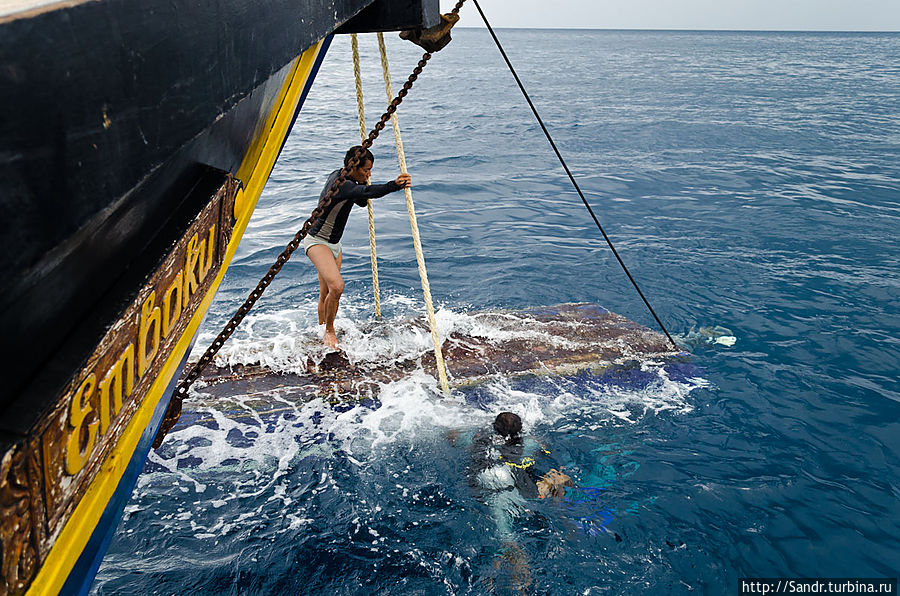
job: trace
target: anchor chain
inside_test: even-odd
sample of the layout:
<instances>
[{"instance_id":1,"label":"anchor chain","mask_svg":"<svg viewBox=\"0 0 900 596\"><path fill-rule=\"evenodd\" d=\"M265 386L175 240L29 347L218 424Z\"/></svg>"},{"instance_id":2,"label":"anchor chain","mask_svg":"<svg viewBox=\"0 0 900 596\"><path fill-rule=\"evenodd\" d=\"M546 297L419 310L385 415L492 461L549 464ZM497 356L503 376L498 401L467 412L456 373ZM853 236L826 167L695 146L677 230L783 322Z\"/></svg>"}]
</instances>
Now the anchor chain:
<instances>
[{"instance_id":1,"label":"anchor chain","mask_svg":"<svg viewBox=\"0 0 900 596\"><path fill-rule=\"evenodd\" d=\"M299 246L316 220L322 216L348 178L349 172L359 164L364 152L370 148L406 96L432 56L430 52L425 52L401 89L391 101L386 110L352 158L347 166L343 167L339 175L307 220L279 255L274 263L200 358L178 383L153 444L153 448L158 448L167 434L179 419L183 400L187 395L189 387L197 380L202 372L233 333ZM460 0L452 11L456 14L466 0Z\"/></svg>"}]
</instances>

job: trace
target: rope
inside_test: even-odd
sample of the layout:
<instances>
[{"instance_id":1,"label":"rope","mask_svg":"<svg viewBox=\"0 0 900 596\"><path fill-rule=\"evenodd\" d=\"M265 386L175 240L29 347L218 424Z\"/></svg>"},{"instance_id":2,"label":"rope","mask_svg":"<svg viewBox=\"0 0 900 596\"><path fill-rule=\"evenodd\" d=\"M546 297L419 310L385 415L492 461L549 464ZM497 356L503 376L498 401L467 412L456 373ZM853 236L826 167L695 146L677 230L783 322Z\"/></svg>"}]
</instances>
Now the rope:
<instances>
[{"instance_id":1,"label":"rope","mask_svg":"<svg viewBox=\"0 0 900 596\"><path fill-rule=\"evenodd\" d=\"M643 301L676 351L680 349L669 333L641 290L614 246L611 240L603 228L576 181L529 96L495 33L480 6L478 0L472 0L508 67L550 144L574 187L616 258Z\"/></svg>"},{"instance_id":2,"label":"rope","mask_svg":"<svg viewBox=\"0 0 900 596\"><path fill-rule=\"evenodd\" d=\"M374 299L376 317L381 317L380 293L378 271L374 223L374 211L373 202L370 198L367 202L370 255L372 272ZM351 37L351 44L358 111L358 117L361 142L365 141L366 137L365 112L364 107L357 34L353 33Z\"/></svg>"},{"instance_id":3,"label":"rope","mask_svg":"<svg viewBox=\"0 0 900 596\"><path fill-rule=\"evenodd\" d=\"M353 62L353 66L355 81L356 95L358 110L358 119L361 142L365 141L367 128L366 127L364 107L359 54L358 47L357 33L351 34L351 46Z\"/></svg>"},{"instance_id":4,"label":"rope","mask_svg":"<svg viewBox=\"0 0 900 596\"><path fill-rule=\"evenodd\" d=\"M449 395L449 390L446 371L441 348L441 342L438 334L432 299L415 211L411 188L407 186L404 191L421 282L429 324L434 345L434 351L437 371L442 389L445 394ZM398 119L396 113L392 113L391 118L399 166L402 174L408 173ZM380 31L377 35L385 85L385 90L389 99L393 97L393 93L383 34Z\"/></svg>"}]
</instances>

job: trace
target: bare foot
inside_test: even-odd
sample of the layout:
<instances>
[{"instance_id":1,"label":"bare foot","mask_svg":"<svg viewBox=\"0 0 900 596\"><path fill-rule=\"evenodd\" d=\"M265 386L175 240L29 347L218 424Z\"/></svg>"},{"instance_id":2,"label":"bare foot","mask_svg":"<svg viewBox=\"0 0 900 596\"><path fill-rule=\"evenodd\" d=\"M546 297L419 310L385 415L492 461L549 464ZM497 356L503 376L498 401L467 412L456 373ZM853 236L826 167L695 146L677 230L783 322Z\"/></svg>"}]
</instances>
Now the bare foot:
<instances>
[{"instance_id":1,"label":"bare foot","mask_svg":"<svg viewBox=\"0 0 900 596\"><path fill-rule=\"evenodd\" d=\"M323 339L325 345L331 348L336 351L340 351L340 347L334 331L327 331L326 329Z\"/></svg>"}]
</instances>

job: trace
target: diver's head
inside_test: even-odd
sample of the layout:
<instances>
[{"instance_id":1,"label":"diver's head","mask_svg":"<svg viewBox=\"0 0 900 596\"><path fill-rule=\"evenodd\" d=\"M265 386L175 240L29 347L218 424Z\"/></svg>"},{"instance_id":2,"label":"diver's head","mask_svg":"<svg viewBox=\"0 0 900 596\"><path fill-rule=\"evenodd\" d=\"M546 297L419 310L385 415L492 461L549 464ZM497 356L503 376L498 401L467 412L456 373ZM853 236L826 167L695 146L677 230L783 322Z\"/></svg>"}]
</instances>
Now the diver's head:
<instances>
[{"instance_id":1,"label":"diver's head","mask_svg":"<svg viewBox=\"0 0 900 596\"><path fill-rule=\"evenodd\" d=\"M503 412L498 414L492 426L496 432L508 440L516 438L522 429L522 422L519 416L511 412Z\"/></svg>"}]
</instances>

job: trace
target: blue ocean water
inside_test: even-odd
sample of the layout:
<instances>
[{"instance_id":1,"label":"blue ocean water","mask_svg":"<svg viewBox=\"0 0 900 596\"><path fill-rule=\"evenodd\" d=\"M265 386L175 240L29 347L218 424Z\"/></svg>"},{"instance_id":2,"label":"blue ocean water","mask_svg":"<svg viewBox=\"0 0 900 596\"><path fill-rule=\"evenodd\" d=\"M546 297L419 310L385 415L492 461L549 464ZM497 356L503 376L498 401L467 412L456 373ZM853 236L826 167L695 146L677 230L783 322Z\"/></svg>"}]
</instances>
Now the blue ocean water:
<instances>
[{"instance_id":1,"label":"blue ocean water","mask_svg":"<svg viewBox=\"0 0 900 596\"><path fill-rule=\"evenodd\" d=\"M896 577L900 568L900 338L900 34L663 32L501 30L499 35L590 202L667 327L690 344L697 373L677 377L646 364L650 381L638 384L583 377L516 382L499 379L473 394L441 398L435 381L421 373L383 387L378 402L358 405L292 404L267 415L235 395L241 420L207 402L151 456L95 583L95 593L579 594L732 593L739 577ZM399 111L438 322L446 328L476 328L481 312L574 302L593 302L653 328L653 323L563 174L486 32L460 29L450 47L435 56ZM204 347L311 211L326 177L358 135L348 39L336 37L197 343ZM371 281L364 210L354 212L344 238L345 296L337 326L346 350L354 356L427 350L427 340L403 321L422 314L419 282L402 194L378 200L376 226L385 316L398 330L372 335ZM576 485L563 500L535 500L499 507L471 488L471 453L464 438L485 429L500 408L521 413L527 433L550 447L549 465L563 466ZM225 349L225 362L258 361L286 370L315 348L316 276L307 259L297 254L259 303L258 310ZM373 37L361 39L370 125L386 105ZM390 129L376 142L374 181L397 175ZM389 35L395 87L403 81L419 53ZM714 342L722 334L737 338L733 346ZM699 328L726 328L703 336Z\"/></svg>"}]
</instances>

